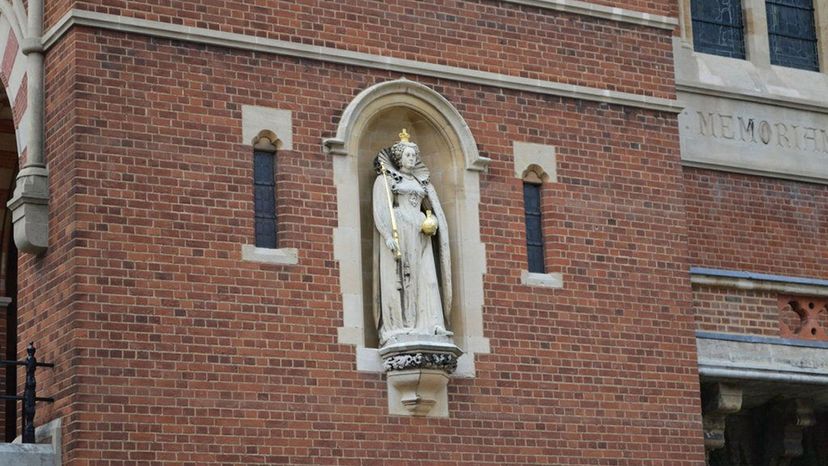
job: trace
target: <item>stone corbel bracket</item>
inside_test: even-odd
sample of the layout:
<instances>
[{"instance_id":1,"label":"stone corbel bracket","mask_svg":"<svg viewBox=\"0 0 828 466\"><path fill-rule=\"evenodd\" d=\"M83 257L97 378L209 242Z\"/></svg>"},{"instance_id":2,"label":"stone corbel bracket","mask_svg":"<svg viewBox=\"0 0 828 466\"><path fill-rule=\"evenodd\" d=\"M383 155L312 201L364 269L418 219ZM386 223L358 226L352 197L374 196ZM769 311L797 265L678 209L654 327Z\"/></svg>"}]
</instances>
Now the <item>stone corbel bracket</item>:
<instances>
[{"instance_id":1,"label":"stone corbel bracket","mask_svg":"<svg viewBox=\"0 0 828 466\"><path fill-rule=\"evenodd\" d=\"M715 383L706 388L703 392L703 415L704 443L706 452L724 447L725 443L725 431L727 415L738 412L742 405L742 390L739 386L723 383Z\"/></svg>"},{"instance_id":2,"label":"stone corbel bracket","mask_svg":"<svg viewBox=\"0 0 828 466\"><path fill-rule=\"evenodd\" d=\"M34 254L41 254L47 249L49 232L48 227L49 175L44 156L44 50L42 42L43 30L43 0L29 0L27 12L23 10L21 4L10 5L7 0L0 0L2 4L0 10L12 25L12 31L16 35L21 46L20 51L26 57L27 93L26 109L21 119L20 126L28 125L28 135L26 141L18 141L21 157L25 148L25 164L19 172L13 196L6 206L12 211L12 219L14 227L14 241L19 251Z\"/></svg>"},{"instance_id":3,"label":"stone corbel bracket","mask_svg":"<svg viewBox=\"0 0 828 466\"><path fill-rule=\"evenodd\" d=\"M448 406L447 385L451 374L456 370L458 358L463 352L447 338L435 336L427 339L423 337L414 340L397 342L383 347L379 351L387 377L389 414L395 415L412 416L449 417Z\"/></svg>"},{"instance_id":4,"label":"stone corbel bracket","mask_svg":"<svg viewBox=\"0 0 828 466\"><path fill-rule=\"evenodd\" d=\"M766 445L765 456L765 464L783 466L789 466L792 460L803 455L804 451L802 444L804 429L815 424L815 418L813 408L809 401L798 399L790 399L777 402L770 410L770 418L766 426L765 441Z\"/></svg>"}]
</instances>

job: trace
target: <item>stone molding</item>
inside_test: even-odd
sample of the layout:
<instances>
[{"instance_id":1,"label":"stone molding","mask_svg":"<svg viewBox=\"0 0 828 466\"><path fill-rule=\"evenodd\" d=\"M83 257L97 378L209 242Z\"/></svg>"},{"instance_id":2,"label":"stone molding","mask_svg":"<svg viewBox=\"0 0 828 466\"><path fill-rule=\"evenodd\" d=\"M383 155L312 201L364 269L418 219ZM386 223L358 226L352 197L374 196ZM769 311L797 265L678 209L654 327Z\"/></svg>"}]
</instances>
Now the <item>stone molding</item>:
<instances>
[{"instance_id":1,"label":"stone molding","mask_svg":"<svg viewBox=\"0 0 828 466\"><path fill-rule=\"evenodd\" d=\"M521 77L371 54L258 37L120 16L72 9L63 16L44 36L43 45L47 49L55 45L72 26L84 26L216 46L288 56L424 76L493 87L529 92L652 110L676 114L683 110L677 100L646 96L591 87ZM572 3L552 0L554 4Z\"/></svg>"},{"instance_id":2,"label":"stone molding","mask_svg":"<svg viewBox=\"0 0 828 466\"><path fill-rule=\"evenodd\" d=\"M563 288L563 277L561 273L533 273L526 270L521 270L521 283L522 285L546 288L557 289Z\"/></svg>"},{"instance_id":3,"label":"stone molding","mask_svg":"<svg viewBox=\"0 0 828 466\"><path fill-rule=\"evenodd\" d=\"M757 338L737 338L733 335L723 334L719 337L709 333L697 333L696 337L699 372L701 376L716 379L745 380L760 380L793 383L803 383L828 385L828 345L814 342L810 345L796 344L787 344L785 339Z\"/></svg>"},{"instance_id":4,"label":"stone molding","mask_svg":"<svg viewBox=\"0 0 828 466\"><path fill-rule=\"evenodd\" d=\"M692 285L711 286L744 290L770 291L786 294L828 297L828 280L812 279L797 277L792 277L746 272L733 271L692 267L690 271L690 280Z\"/></svg>"},{"instance_id":5,"label":"stone molding","mask_svg":"<svg viewBox=\"0 0 828 466\"><path fill-rule=\"evenodd\" d=\"M557 182L557 174L556 151L554 146L516 141L513 141L513 151L515 170L515 177L523 179L526 172L535 166L541 169L542 173L538 173L544 183L548 182L553 183Z\"/></svg>"},{"instance_id":6,"label":"stone molding","mask_svg":"<svg viewBox=\"0 0 828 466\"><path fill-rule=\"evenodd\" d=\"M242 144L253 146L256 138L260 135L263 130L268 130L273 132L278 139L279 144L276 149L283 150L293 150L292 113L290 110L284 110L266 107L249 105L242 105Z\"/></svg>"},{"instance_id":7,"label":"stone molding","mask_svg":"<svg viewBox=\"0 0 828 466\"><path fill-rule=\"evenodd\" d=\"M612 7L589 2L574 0L505 0L505 2L576 14L626 23L673 31L678 24L678 19L671 17L658 15L622 8Z\"/></svg>"},{"instance_id":8,"label":"stone molding","mask_svg":"<svg viewBox=\"0 0 828 466\"><path fill-rule=\"evenodd\" d=\"M275 249L269 248L262 248L251 245L242 245L242 260L244 261L280 265L294 265L298 264L298 250L295 248L279 248Z\"/></svg>"}]
</instances>

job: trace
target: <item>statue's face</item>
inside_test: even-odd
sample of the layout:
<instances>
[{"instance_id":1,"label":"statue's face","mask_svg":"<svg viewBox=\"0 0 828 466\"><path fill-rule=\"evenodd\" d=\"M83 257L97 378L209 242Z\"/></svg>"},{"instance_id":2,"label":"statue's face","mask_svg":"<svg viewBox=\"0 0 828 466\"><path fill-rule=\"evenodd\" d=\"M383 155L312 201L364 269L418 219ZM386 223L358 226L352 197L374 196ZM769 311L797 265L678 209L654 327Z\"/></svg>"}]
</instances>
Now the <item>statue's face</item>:
<instances>
[{"instance_id":1,"label":"statue's face","mask_svg":"<svg viewBox=\"0 0 828 466\"><path fill-rule=\"evenodd\" d=\"M402 153L400 160L401 168L407 169L409 170L414 168L417 162L417 158L416 153L414 148L405 148Z\"/></svg>"}]
</instances>

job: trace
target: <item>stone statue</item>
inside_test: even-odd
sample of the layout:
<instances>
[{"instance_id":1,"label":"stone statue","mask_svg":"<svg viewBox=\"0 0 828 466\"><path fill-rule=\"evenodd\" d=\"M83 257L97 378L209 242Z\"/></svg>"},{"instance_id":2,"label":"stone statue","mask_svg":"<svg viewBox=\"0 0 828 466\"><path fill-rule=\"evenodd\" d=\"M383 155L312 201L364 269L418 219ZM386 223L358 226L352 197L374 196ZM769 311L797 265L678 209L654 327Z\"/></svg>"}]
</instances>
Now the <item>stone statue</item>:
<instances>
[{"instance_id":1,"label":"stone statue","mask_svg":"<svg viewBox=\"0 0 828 466\"><path fill-rule=\"evenodd\" d=\"M396 343L402 339L440 337L446 339L453 333L447 330L451 308L451 269L448 230L445 216L434 188L429 181L429 170L421 160L418 146L410 140L405 128L400 135L400 141L389 148L383 149L375 158L374 165L378 174L373 187L373 214L376 230L374 245L374 286L376 299L374 315L379 332L380 347Z\"/></svg>"}]
</instances>

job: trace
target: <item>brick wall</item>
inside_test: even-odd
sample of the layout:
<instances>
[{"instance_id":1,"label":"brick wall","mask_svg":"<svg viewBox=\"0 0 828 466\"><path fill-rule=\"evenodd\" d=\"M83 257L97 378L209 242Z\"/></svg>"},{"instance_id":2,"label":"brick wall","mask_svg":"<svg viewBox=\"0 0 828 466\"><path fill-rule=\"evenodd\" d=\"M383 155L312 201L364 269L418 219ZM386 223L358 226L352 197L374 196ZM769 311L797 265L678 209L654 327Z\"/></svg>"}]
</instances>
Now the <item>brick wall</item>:
<instances>
[{"instance_id":1,"label":"brick wall","mask_svg":"<svg viewBox=\"0 0 828 466\"><path fill-rule=\"evenodd\" d=\"M104 13L335 48L535 79L590 86L639 94L670 98L674 97L671 35L662 30L619 23L506 3L487 1L423 1L404 0L397 2L350 2L328 1L298 2L269 2L267 6L256 6L240 1L215 2L181 1L174 9L166 2L78 2L77 7Z\"/></svg>"},{"instance_id":2,"label":"brick wall","mask_svg":"<svg viewBox=\"0 0 828 466\"><path fill-rule=\"evenodd\" d=\"M49 54L49 154L54 186L52 248L44 259L25 258L25 273L47 278L21 292L38 305L27 307L22 339L44 340L43 355L60 366L42 387L53 387L61 402L42 412L41 420L64 415L67 464L129 464L143 461L200 464L506 464L699 465L703 457L688 269L687 235L675 116L409 76L441 92L465 117L491 167L481 178L481 234L487 249L484 326L493 354L478 356L476 379L452 381L449 390L451 419L411 419L386 416L385 384L379 375L355 372L354 348L336 343L343 312L331 238L336 216L331 159L320 151L321 139L334 134L338 117L355 94L374 83L399 77L389 73L77 28ZM253 241L251 149L240 144L241 106L245 104L261 104L294 111L294 150L279 152L279 210L280 246L299 248L299 266L286 267L241 262L240 246ZM543 188L548 269L564 273L564 290L539 290L519 285L519 271L525 267L520 181L514 177L511 144L514 139L557 146L559 183Z\"/></svg>"},{"instance_id":3,"label":"brick wall","mask_svg":"<svg viewBox=\"0 0 828 466\"><path fill-rule=\"evenodd\" d=\"M82 358L75 339L94 343L94 336L90 336L74 318L80 298L89 291L76 283L74 249L77 240L75 206L78 190L73 181L78 172L78 166L74 151L74 139L77 129L73 122L76 105L74 88L75 42L72 36L50 50L46 64L46 156L50 171L50 248L44 256L20 255L18 283L19 317L18 359L26 357L25 346L34 341L38 349L37 356L40 361L56 363L56 369L37 369L38 396L52 396L57 399L54 405L38 403L38 424L62 415L64 424L64 447L71 460L78 441L74 405L77 401L79 377L76 368L91 362ZM18 392L22 393L25 372L18 369Z\"/></svg>"},{"instance_id":4,"label":"brick wall","mask_svg":"<svg viewBox=\"0 0 828 466\"><path fill-rule=\"evenodd\" d=\"M768 291L740 290L703 286L694 287L693 303L696 313L697 330L707 331L757 335L773 337L779 337L780 333L779 328L780 314L776 292Z\"/></svg>"},{"instance_id":5,"label":"brick wall","mask_svg":"<svg viewBox=\"0 0 828 466\"><path fill-rule=\"evenodd\" d=\"M689 168L685 168L685 179L691 263L695 266L814 278L828 278L824 265L828 257L828 186Z\"/></svg>"}]
</instances>

